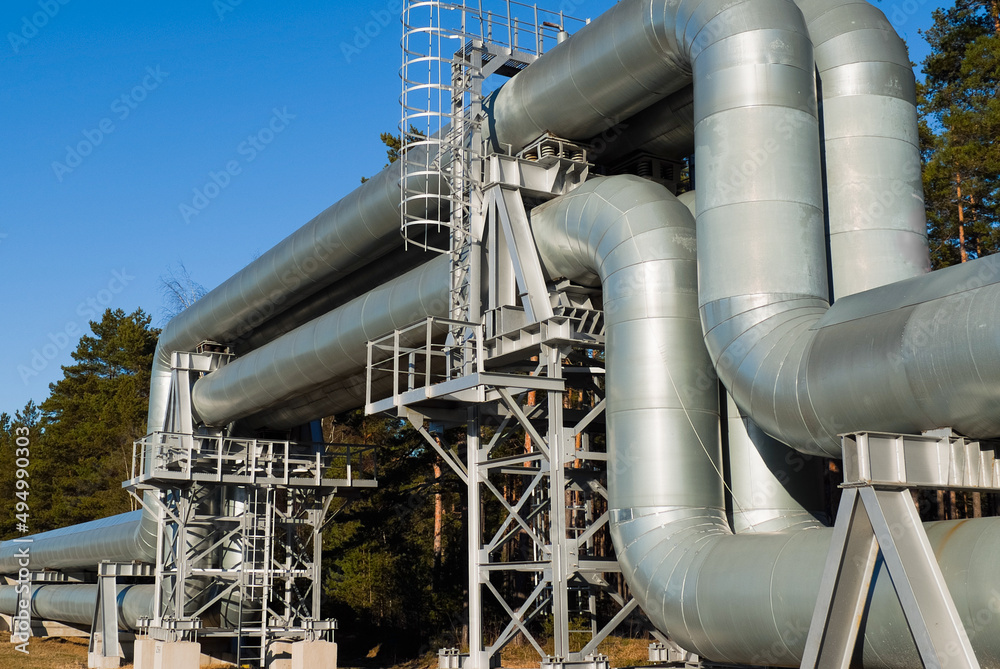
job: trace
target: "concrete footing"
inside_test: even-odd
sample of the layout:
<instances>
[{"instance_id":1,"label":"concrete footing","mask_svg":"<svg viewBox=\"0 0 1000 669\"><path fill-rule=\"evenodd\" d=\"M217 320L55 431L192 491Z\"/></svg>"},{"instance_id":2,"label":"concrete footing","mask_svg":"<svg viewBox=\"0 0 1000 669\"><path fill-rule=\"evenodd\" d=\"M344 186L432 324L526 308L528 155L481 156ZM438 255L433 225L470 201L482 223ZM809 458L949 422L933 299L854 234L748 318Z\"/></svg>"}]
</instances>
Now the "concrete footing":
<instances>
[{"instance_id":1,"label":"concrete footing","mask_svg":"<svg viewBox=\"0 0 1000 669\"><path fill-rule=\"evenodd\" d=\"M122 658L117 656L111 657L104 657L101 653L89 652L88 655L88 669L116 669L121 666Z\"/></svg>"},{"instance_id":2,"label":"concrete footing","mask_svg":"<svg viewBox=\"0 0 1000 669\"><path fill-rule=\"evenodd\" d=\"M136 640L134 654L134 669L198 669L201 665L201 649L199 643L186 641L170 642L165 642L148 639Z\"/></svg>"},{"instance_id":3,"label":"concrete footing","mask_svg":"<svg viewBox=\"0 0 1000 669\"><path fill-rule=\"evenodd\" d=\"M291 649L291 669L337 669L337 644L333 642L318 640L316 641L301 641L293 643Z\"/></svg>"},{"instance_id":4,"label":"concrete footing","mask_svg":"<svg viewBox=\"0 0 1000 669\"><path fill-rule=\"evenodd\" d=\"M267 666L270 669L291 669L292 665L292 652L293 642L282 640L276 640L269 643L266 656Z\"/></svg>"}]
</instances>

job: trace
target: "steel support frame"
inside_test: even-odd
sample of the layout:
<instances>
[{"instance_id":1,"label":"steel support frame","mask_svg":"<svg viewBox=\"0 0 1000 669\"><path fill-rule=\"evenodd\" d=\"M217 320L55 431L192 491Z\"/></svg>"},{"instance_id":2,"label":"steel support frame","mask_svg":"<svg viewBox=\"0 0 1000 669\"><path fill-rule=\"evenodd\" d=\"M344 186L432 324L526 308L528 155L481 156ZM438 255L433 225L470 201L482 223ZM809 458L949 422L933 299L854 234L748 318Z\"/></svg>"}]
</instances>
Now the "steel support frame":
<instances>
[{"instance_id":1,"label":"steel support frame","mask_svg":"<svg viewBox=\"0 0 1000 669\"><path fill-rule=\"evenodd\" d=\"M98 588L88 647L88 666L96 667L119 666L123 657L121 652L117 608L117 589L119 577L153 577L154 571L150 565L135 563L114 563L105 561L98 564L97 582Z\"/></svg>"},{"instance_id":2,"label":"steel support frame","mask_svg":"<svg viewBox=\"0 0 1000 669\"><path fill-rule=\"evenodd\" d=\"M423 347L400 347L401 331L369 343L366 412L394 411L408 420L467 487L468 516L470 656L464 661L467 669L486 669L499 663L500 650L520 632L549 664L599 662L592 655L600 641L635 609L634 601L618 601L622 611L598 630L594 591L608 588L601 573L620 571L613 556L600 560L581 559L581 547L593 549L595 534L607 525L608 513L580 512L588 527L567 527L567 493L591 500L607 494L592 468L572 469L572 462L588 459L605 468L606 455L576 448L578 434L589 444L587 432L604 411L603 398L580 419L568 424L563 408L565 386L563 364L572 347L600 349L603 337L591 331L573 332L581 314L604 333L599 311L573 301L548 285L532 236L526 207L568 192L588 178L587 148L546 134L515 155L510 146L485 146L481 138L484 81L493 76L512 76L535 60L543 50L543 32L554 27L560 40L571 17L533 7L534 50L518 45L519 26L532 25L509 15L482 14L482 6L448 3L452 26L441 9L427 26L410 25L409 2L404 8L403 112L400 127L404 143L401 212L403 237L413 242L412 225L449 228L448 247L434 249L450 254L451 270L448 339L432 346L430 320ZM447 223L414 217L407 203L422 194L413 192L406 177L434 169L413 146L438 147L451 161L437 166L439 178L450 186L442 199L450 214ZM410 65L430 61L450 66L450 100L423 110L416 105L427 82L413 80ZM449 405L447 423L464 426L467 451L465 462L424 426L427 419L441 420L441 403ZM501 571L531 574L530 594L516 605L506 601L490 578ZM586 592L584 612L590 616L589 637L581 652L570 651L571 595ZM444 53L417 53L409 38L426 32L458 38L453 59ZM547 656L528 624L542 613L553 615L555 656ZM500 458L493 453L504 435L520 430L529 437L533 452ZM483 610L493 598L509 619L496 639L484 639ZM510 502L491 480L490 475L515 474L525 482L520 498ZM506 543L524 540L531 546L530 560L502 562L495 555ZM372 373L387 372L391 363L394 382L392 398L372 398ZM485 527L484 502L495 499L504 516L499 528ZM432 351L438 360L449 360L448 381L429 382ZM413 122L442 122L420 134L409 131ZM419 370L419 357L425 357L423 373L400 378L400 369ZM450 649L440 656L447 665L463 661ZM487 421L499 415L500 426L490 435ZM493 39L506 24L507 42ZM495 337L494 350L484 350L484 330L487 342ZM541 398L535 407L526 401L528 396ZM449 81L443 70L435 81Z\"/></svg>"},{"instance_id":3,"label":"steel support frame","mask_svg":"<svg viewBox=\"0 0 1000 669\"><path fill-rule=\"evenodd\" d=\"M996 492L1000 467L991 448L984 448L960 438L857 433L844 436L845 485L801 666L805 669L848 669L854 657L862 620L868 606L879 553L896 592L923 666L929 668L959 667L976 669L980 666L912 499L911 489L926 488Z\"/></svg>"},{"instance_id":4,"label":"steel support frame","mask_svg":"<svg viewBox=\"0 0 1000 669\"><path fill-rule=\"evenodd\" d=\"M149 435L134 445L132 478L122 485L158 519L153 618L139 623L144 631L157 640L196 640L198 634L239 637L239 662L264 665L268 644L278 638L331 639L337 622L320 619L322 535L334 497L354 498L360 488L375 488L377 472L372 458L370 471L357 459L366 457L371 448L227 437L218 432L206 433L193 425L190 416L190 388L198 374L209 372L227 360L216 352L174 354L170 408L166 420L169 432ZM114 588L114 570L102 574L94 626L109 636L117 634ZM238 592L241 626L202 628L202 619L212 608ZM224 569L217 558L223 546L237 547L241 554L238 569ZM249 600L259 609L248 629L242 605ZM218 507L226 500L244 499L243 509ZM112 649L109 641L102 652Z\"/></svg>"},{"instance_id":5,"label":"steel support frame","mask_svg":"<svg viewBox=\"0 0 1000 669\"><path fill-rule=\"evenodd\" d=\"M528 402L529 391L515 387L493 386L486 394L499 398L485 404L466 404L466 461L426 428L420 407L404 407L405 414L427 442L467 486L469 556L469 608L470 654L465 665L467 669L487 669L499 665L501 651L519 632L533 646L541 659L554 666L602 664L596 647L638 608L634 599L624 599L610 588L605 574L621 572L614 556L594 556L594 536L608 524L608 513L582 513L587 526L568 528L568 493L586 497L585 508L592 509L594 499L608 497L599 472L606 464L606 453L590 449L590 433L604 413L605 400L598 394L592 407L576 411L572 419L567 417L563 403L566 372L576 369L598 377L604 370L598 367L567 367L563 365L571 351L561 343L541 346L531 377L561 379L561 385L531 392L536 402ZM493 581L501 574L530 573L532 591L521 602L509 603ZM491 598L506 613L507 623L495 638L486 638L483 614ZM530 628L531 621L543 614L553 615L553 651L550 656ZM531 452L500 457L494 454L496 447L521 430L530 438ZM490 478L491 474L516 474L525 480L518 499L510 501ZM586 594L591 625L585 630L571 630L572 596ZM604 591L621 609L600 628L596 622L595 593ZM500 556L504 544L524 538L533 552L528 560L504 561ZM498 527L487 527L483 513L487 498L501 505L503 517ZM573 644L572 633L587 634L586 642ZM487 440L487 423L491 418L499 422ZM585 463L587 468L573 468L573 462ZM578 434L583 448L577 449ZM589 386L599 392L596 382Z\"/></svg>"},{"instance_id":6,"label":"steel support frame","mask_svg":"<svg viewBox=\"0 0 1000 669\"><path fill-rule=\"evenodd\" d=\"M263 647L271 639L299 631L305 636L304 621L320 621L322 529L336 491L287 488L277 495L280 485L245 486L248 505L241 515L233 517L222 516L206 507L205 501L218 497L219 487L198 485L157 490L155 496L160 525L156 574L155 617L150 623L150 629L167 626L174 630L177 622L201 618L211 607L238 591L241 603L251 601L261 607L257 627L230 630L213 628L207 631L216 636L229 634L257 638ZM206 565L224 544L242 546L241 565L236 571ZM198 593L214 591L214 595L202 598Z\"/></svg>"}]
</instances>

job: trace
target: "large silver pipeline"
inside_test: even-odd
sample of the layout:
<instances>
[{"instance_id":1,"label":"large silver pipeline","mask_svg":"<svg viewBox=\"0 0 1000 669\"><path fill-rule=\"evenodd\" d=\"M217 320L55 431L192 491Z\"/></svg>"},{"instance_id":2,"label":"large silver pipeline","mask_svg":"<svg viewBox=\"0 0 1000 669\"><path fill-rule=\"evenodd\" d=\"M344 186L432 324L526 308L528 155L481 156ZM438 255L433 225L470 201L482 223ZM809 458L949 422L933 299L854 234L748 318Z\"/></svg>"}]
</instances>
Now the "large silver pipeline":
<instances>
[{"instance_id":1,"label":"large silver pipeline","mask_svg":"<svg viewBox=\"0 0 1000 669\"><path fill-rule=\"evenodd\" d=\"M93 584L32 585L31 596L31 617L36 620L54 620L81 625L90 625L93 621L96 604L98 586ZM124 585L118 587L116 597L119 628L127 630L136 630L138 619L152 617L153 585ZM17 609L17 586L0 586L0 612L13 616Z\"/></svg>"},{"instance_id":2,"label":"large silver pipeline","mask_svg":"<svg viewBox=\"0 0 1000 669\"><path fill-rule=\"evenodd\" d=\"M693 88L688 86L626 119L612 124L597 136L587 141L593 148L593 160L611 166L630 154L640 152L680 160L690 156L694 151L693 103Z\"/></svg>"},{"instance_id":3,"label":"large silver pipeline","mask_svg":"<svg viewBox=\"0 0 1000 669\"><path fill-rule=\"evenodd\" d=\"M840 455L839 433L850 428L911 432L949 426L973 438L1000 435L1000 418L988 410L1000 399L1000 389L984 389L977 360L993 365L997 346L987 337L993 288L962 290L973 281L995 282L995 261L981 260L970 277L953 274L934 279L936 292L946 282L953 297L916 309L885 292L852 298L882 312L855 326L846 340L813 336L830 304L813 42L801 11L794 3L775 0L748 2L625 0L544 56L495 95L496 131L507 136L528 136L547 130L572 137L575 132L594 134L617 116L684 87L694 77L696 149L699 182L708 186L697 191L703 324L714 365L736 401L769 435L810 453ZM912 165L912 99L902 78L895 98L859 74L871 70L874 80L894 70L849 62L851 47L864 43L855 56L878 61L875 36L890 36L883 30L853 30L842 22L842 10L825 13L812 3L813 31L833 55L822 54L831 92L830 141L858 147L871 163L889 192L917 201L913 175L893 171L875 160L881 149ZM923 265L919 228L905 212L888 235L910 249L886 271L898 278ZM896 109L877 139L861 141L846 125L845 115L866 107ZM848 170L843 178L831 175L838 192L831 213L837 226L850 228L848 205L856 173ZM844 258L851 239L877 237L880 233L861 228L856 235L844 230L837 257ZM898 39L884 41L886 63L898 62ZM928 352L937 369L950 368L948 378L925 367ZM937 348L914 351L933 332ZM847 159L839 148L831 158L839 170ZM913 321L898 321L902 309L913 314ZM532 95L535 88L548 90L547 99ZM967 355L962 344L975 345L976 356ZM866 10L866 22L878 19L877 11ZM843 264L845 276L859 263Z\"/></svg>"},{"instance_id":4,"label":"large silver pipeline","mask_svg":"<svg viewBox=\"0 0 1000 669\"><path fill-rule=\"evenodd\" d=\"M430 316L446 317L449 309L450 266L448 256L436 256L433 260L288 333L196 382L192 392L192 403L197 416L208 425L223 425L243 417L269 409L338 378L364 370L367 363L367 341Z\"/></svg>"},{"instance_id":5,"label":"large silver pipeline","mask_svg":"<svg viewBox=\"0 0 1000 669\"><path fill-rule=\"evenodd\" d=\"M833 293L837 298L916 276L930 271L922 186L914 76L906 46L881 11L864 0L795 0L804 15L812 42L822 97L821 117Z\"/></svg>"},{"instance_id":6,"label":"large silver pipeline","mask_svg":"<svg viewBox=\"0 0 1000 669\"><path fill-rule=\"evenodd\" d=\"M367 382L366 370L358 369L356 371L336 379L288 402L277 405L265 411L247 418L245 423L248 427L256 429L285 429L314 420L319 416L328 416L337 414L364 406L366 400ZM393 381L387 377L380 379L376 377L371 380L373 397L387 397L393 393ZM418 342L401 341L402 345L410 345ZM444 334L440 329L435 332L436 337Z\"/></svg>"},{"instance_id":7,"label":"large silver pipeline","mask_svg":"<svg viewBox=\"0 0 1000 669\"><path fill-rule=\"evenodd\" d=\"M271 316L304 297L384 255L403 242L399 234L399 211L401 166L398 162L391 165L278 244L168 323L161 334L154 362L150 396L148 432L162 431L169 391L171 352L191 350L204 340L229 341L246 335ZM436 184L428 184L428 192L438 192Z\"/></svg>"},{"instance_id":8,"label":"large silver pipeline","mask_svg":"<svg viewBox=\"0 0 1000 669\"><path fill-rule=\"evenodd\" d=\"M768 531L772 532L821 527L829 520L823 493L824 459L802 454L766 434L740 410L727 391L725 418L722 431L724 451L729 463L732 506L732 528L737 533ZM695 192L689 190L677 199L696 217ZM710 362L699 378L699 383L707 386L717 382L715 371Z\"/></svg>"},{"instance_id":9,"label":"large silver pipeline","mask_svg":"<svg viewBox=\"0 0 1000 669\"><path fill-rule=\"evenodd\" d=\"M150 391L148 432L163 429L169 391L171 352L192 349L205 339L226 341L247 335L269 317L365 263L392 250L398 234L399 166L394 164L323 213L170 322L160 336L154 360ZM152 513L137 511L32 536L31 569L94 569L101 560L154 562L158 522ZM8 541L0 545L0 573L16 573L18 568L17 550L23 546ZM67 602L65 610L54 605L44 610L49 618L68 621L78 594L66 589ZM55 603L59 591L49 590L45 596Z\"/></svg>"},{"instance_id":10,"label":"large silver pipeline","mask_svg":"<svg viewBox=\"0 0 1000 669\"><path fill-rule=\"evenodd\" d=\"M784 284L797 289L797 280L807 285L805 293L795 293L810 318L823 312L824 284L802 279L798 274L820 272L825 280L825 251L810 238L814 222L822 220L821 205L813 195L819 184L815 97L802 93L811 86L812 69L801 54L811 51L801 17L788 2L669 2L665 0L628 0L548 54L499 92L495 101L495 134L501 141L515 144L528 141L547 129L570 138L592 136L606 127L608 119L625 117L688 85L693 67L696 80L695 114L699 129L699 165L703 182L713 182L701 158L706 149L711 171L734 157L749 159L754 178L731 184L721 179L713 192L745 191L746 181L769 186L787 179L797 166L807 167L790 187L806 184L804 201L773 199L774 193L760 193L763 206L739 210L745 192L722 204L709 197L698 226L723 232L726 219L755 222L767 218L769 204L779 204L774 227L758 236L800 242L805 251L774 265L770 254L755 255L763 244L744 244L746 238L720 245L716 255L722 257L738 248L749 249L759 275L773 271L775 280L753 295L761 300L783 295L770 289ZM324 281L343 268L334 262L311 273L305 263L323 240L301 231L292 236L302 244L282 244L218 289L217 296L164 333L150 406L165 407L163 375L171 346L189 349L205 338L225 339L247 324L259 308L271 308L286 297L308 291L293 281L286 283L283 267L305 282ZM335 225L316 225L310 232L360 233L349 237L377 254L385 250L355 204L346 204L355 213ZM772 156L765 131L780 126L783 120L792 126L791 147ZM725 143L735 135L750 136L760 128L764 152L742 154ZM716 307L729 309L743 293L706 303L705 322ZM351 262L364 263L355 253L321 243L318 248ZM397 191L393 181L391 234L395 235ZM752 398L735 393L756 418ZM772 165L790 160L794 163L772 171ZM161 413L150 411L152 430ZM800 152L804 158L795 164L793 152ZM943 350L937 362L950 362ZM733 206L727 213L707 211ZM377 193L377 183L364 193ZM793 219L805 220L807 225L795 225ZM761 287L759 281L746 284L752 288ZM754 168L755 158L765 163Z\"/></svg>"},{"instance_id":11,"label":"large silver pipeline","mask_svg":"<svg viewBox=\"0 0 1000 669\"><path fill-rule=\"evenodd\" d=\"M54 530L31 536L32 543L27 544L8 541L0 544L0 573L9 574L17 573L21 565L18 551L28 546L30 550L30 570L37 571L48 569L66 569L70 568L95 570L100 561L129 562L136 560L151 562L155 556L156 542L156 521L154 517L150 528L144 512L140 510Z\"/></svg>"},{"instance_id":12,"label":"large silver pipeline","mask_svg":"<svg viewBox=\"0 0 1000 669\"><path fill-rule=\"evenodd\" d=\"M730 469L730 484L732 499L732 526L735 533L758 532L773 532L823 527L827 517L822 476L825 461L821 458L800 453L765 434L755 423L739 410L731 396L726 393L727 405L725 428L727 452Z\"/></svg>"},{"instance_id":13,"label":"large silver pipeline","mask_svg":"<svg viewBox=\"0 0 1000 669\"><path fill-rule=\"evenodd\" d=\"M267 321L236 341L236 355L244 355L305 324L362 295L388 280L394 279L428 261L432 256L419 251L409 250L400 247L373 263L365 266L327 288L285 310L279 315Z\"/></svg>"},{"instance_id":14,"label":"large silver pipeline","mask_svg":"<svg viewBox=\"0 0 1000 669\"><path fill-rule=\"evenodd\" d=\"M690 59L695 74L697 167L700 185L697 196L700 277L699 294L707 346L720 377L738 403L769 435L810 453L839 455L839 433L854 429L912 432L948 426L975 438L1000 434L1000 417L988 412L1000 399L1000 389L987 387L982 378L996 378L1000 356L990 332L1000 293L996 281L997 261L986 259L976 265L850 296L829 310L817 114L812 81L814 62L802 15L786 2L780 19L766 18L754 23L772 28L746 31L746 11L779 10L775 3L729 3L717 16L706 9L712 2L699 4L698 15L721 27L710 39L696 45L685 42L685 36L707 34L685 20L677 35L681 55ZM777 83L741 91L732 77ZM991 275L985 288L970 282L980 271ZM786 131L785 142L774 138L775 127ZM917 349L930 332L933 341Z\"/></svg>"},{"instance_id":15,"label":"large silver pipeline","mask_svg":"<svg viewBox=\"0 0 1000 669\"><path fill-rule=\"evenodd\" d=\"M913 80L904 43L881 13L864 0L796 0L806 20L814 48L821 94L822 143L833 297L837 298L926 273L929 263L923 209L915 106L913 102ZM821 506L824 459L799 454L767 435L740 410L727 393L732 494L738 502L734 511L734 528L738 533L766 528L780 529L826 515Z\"/></svg>"},{"instance_id":16,"label":"large silver pipeline","mask_svg":"<svg viewBox=\"0 0 1000 669\"><path fill-rule=\"evenodd\" d=\"M531 219L542 261L550 275L603 286L607 327L607 408L611 526L619 560L634 595L654 623L684 647L716 661L777 666L799 666L831 536L828 529L731 534L725 515L717 388L703 379L710 360L700 335L694 229L691 213L663 188L635 177L614 177L587 182L572 193L533 209ZM987 667L1000 661L1000 581L990 563L1000 546L1000 519L927 524L928 533L981 663ZM888 574L878 572L862 649L865 667L911 667L920 664Z\"/></svg>"},{"instance_id":17,"label":"large silver pipeline","mask_svg":"<svg viewBox=\"0 0 1000 669\"><path fill-rule=\"evenodd\" d=\"M806 20L821 85L822 148L833 289L836 298L929 272L914 91L915 83L905 45L881 11L865 0L795 0ZM630 152L640 150L680 158L693 152L693 97L689 86L627 118L609 113L600 134L593 138L603 162L613 162ZM558 105L552 104L544 110L547 123L533 126L569 130L556 118ZM774 127L772 135L777 141L791 140L792 120ZM752 159L741 176L734 170L733 179L752 178L759 167ZM510 113L514 106L505 92L498 103L498 113ZM590 85L590 78L577 69L572 80ZM601 57L615 57L617 45Z\"/></svg>"},{"instance_id":18,"label":"large silver pipeline","mask_svg":"<svg viewBox=\"0 0 1000 669\"><path fill-rule=\"evenodd\" d=\"M497 143L523 145L547 131L569 139L584 140L597 135L669 95L685 88L691 81L690 68L680 59L671 57L669 44L674 39L664 32L663 13L676 11L667 0L623 0L551 50L497 91L487 108L492 110L489 131Z\"/></svg>"}]
</instances>

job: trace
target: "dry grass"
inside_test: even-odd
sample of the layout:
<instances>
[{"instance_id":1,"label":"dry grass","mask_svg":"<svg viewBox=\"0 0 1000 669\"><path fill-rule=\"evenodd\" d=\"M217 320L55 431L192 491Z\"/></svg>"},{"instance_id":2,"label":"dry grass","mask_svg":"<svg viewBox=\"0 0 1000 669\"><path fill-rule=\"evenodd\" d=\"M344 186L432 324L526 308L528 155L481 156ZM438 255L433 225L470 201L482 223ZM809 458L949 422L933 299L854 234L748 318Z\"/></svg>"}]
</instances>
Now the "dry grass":
<instances>
[{"instance_id":1,"label":"dry grass","mask_svg":"<svg viewBox=\"0 0 1000 669\"><path fill-rule=\"evenodd\" d=\"M60 637L32 638L29 643L29 655L16 650L15 645L10 643L10 633L0 631L0 669L87 669L88 640L84 637ZM218 664L204 669L215 669L232 668L231 664ZM133 669L133 663L123 664L121 669Z\"/></svg>"},{"instance_id":2,"label":"dry grass","mask_svg":"<svg viewBox=\"0 0 1000 669\"><path fill-rule=\"evenodd\" d=\"M626 638L611 636L598 646L598 652L608 656L611 667L635 667L648 665L648 646L651 640L644 638L640 639ZM540 666L540 658L534 647L526 642L518 646L508 645L502 652L502 666L511 669L529 669ZM553 643L549 641L543 645L543 650L550 655L553 651Z\"/></svg>"},{"instance_id":3,"label":"dry grass","mask_svg":"<svg viewBox=\"0 0 1000 669\"><path fill-rule=\"evenodd\" d=\"M0 635L0 666L4 669L86 669L88 644L86 638L33 638L30 643L28 655L18 652L10 642L10 634L3 631ZM634 639L610 637L600 645L599 652L608 656L612 667L635 667L648 665L648 639ZM502 666L511 669L527 669L539 667L540 661L538 654L530 644L525 643L519 646L510 645L502 652ZM437 653L432 653L419 658L400 663L388 669L437 669ZM542 648L548 653L552 653L552 643L548 642ZM133 664L125 664L122 669L132 668ZM233 666L220 664L216 667Z\"/></svg>"},{"instance_id":4,"label":"dry grass","mask_svg":"<svg viewBox=\"0 0 1000 669\"><path fill-rule=\"evenodd\" d=\"M87 669L88 639L79 637L63 638L31 638L28 647L28 654L17 651L15 645L10 643L10 633L0 631L0 667L7 669Z\"/></svg>"},{"instance_id":5,"label":"dry grass","mask_svg":"<svg viewBox=\"0 0 1000 669\"><path fill-rule=\"evenodd\" d=\"M609 637L598 647L598 652L608 656L611 667L640 667L649 665L648 652L649 639L638 639L615 637ZM527 641L517 645L508 645L502 652L502 666L506 669L534 669L540 666L540 658L538 652ZM438 665L437 653L429 653L421 657L397 664L385 669L436 669ZM549 641L542 645L543 650L550 655L553 651L553 643ZM468 648L462 648L462 652L468 652Z\"/></svg>"}]
</instances>

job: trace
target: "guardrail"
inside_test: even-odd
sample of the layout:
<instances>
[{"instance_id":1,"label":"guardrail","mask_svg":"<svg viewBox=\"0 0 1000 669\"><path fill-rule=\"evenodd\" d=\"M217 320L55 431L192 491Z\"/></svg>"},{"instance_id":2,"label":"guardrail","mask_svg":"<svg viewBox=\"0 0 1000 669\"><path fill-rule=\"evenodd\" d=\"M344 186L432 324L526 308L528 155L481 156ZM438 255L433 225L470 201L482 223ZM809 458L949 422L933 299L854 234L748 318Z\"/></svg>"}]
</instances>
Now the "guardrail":
<instances>
[{"instance_id":1,"label":"guardrail","mask_svg":"<svg viewBox=\"0 0 1000 669\"><path fill-rule=\"evenodd\" d=\"M134 443L131 480L122 485L134 485L157 480L181 480L260 485L281 485L293 487L316 487L374 485L377 479L377 465L374 446L363 445L203 436L166 432L155 432Z\"/></svg>"}]
</instances>

